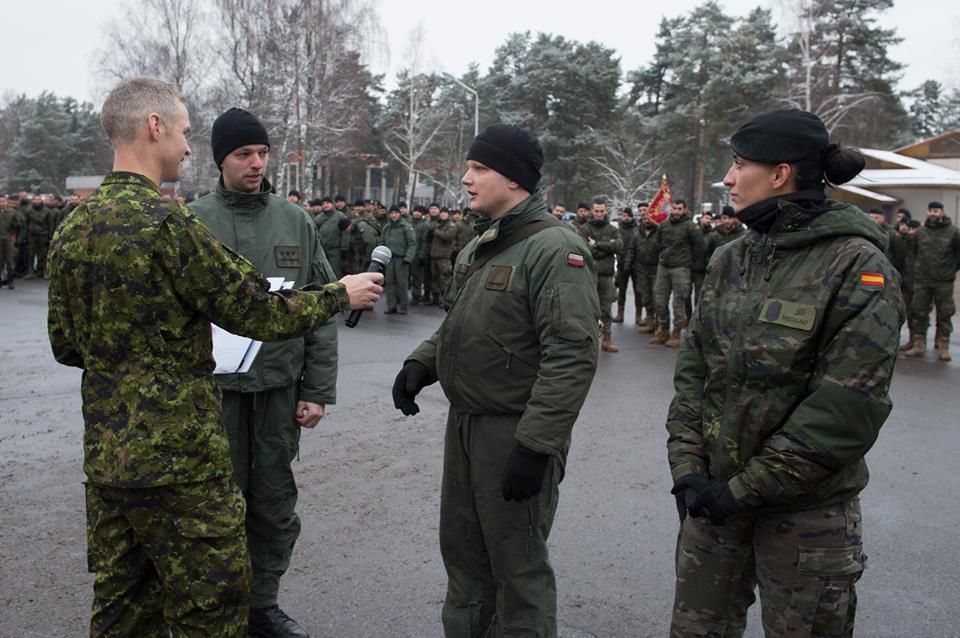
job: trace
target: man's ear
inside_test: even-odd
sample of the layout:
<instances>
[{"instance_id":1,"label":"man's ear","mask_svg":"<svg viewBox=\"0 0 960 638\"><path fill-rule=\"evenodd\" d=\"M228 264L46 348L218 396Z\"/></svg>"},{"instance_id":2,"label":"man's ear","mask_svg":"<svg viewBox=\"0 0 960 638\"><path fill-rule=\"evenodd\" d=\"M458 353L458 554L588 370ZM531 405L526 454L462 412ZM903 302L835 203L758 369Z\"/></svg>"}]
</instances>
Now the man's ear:
<instances>
[{"instance_id":1,"label":"man's ear","mask_svg":"<svg viewBox=\"0 0 960 638\"><path fill-rule=\"evenodd\" d=\"M159 141L161 134L162 120L159 114L155 113L150 113L147 118L147 126L149 139L154 142Z\"/></svg>"}]
</instances>

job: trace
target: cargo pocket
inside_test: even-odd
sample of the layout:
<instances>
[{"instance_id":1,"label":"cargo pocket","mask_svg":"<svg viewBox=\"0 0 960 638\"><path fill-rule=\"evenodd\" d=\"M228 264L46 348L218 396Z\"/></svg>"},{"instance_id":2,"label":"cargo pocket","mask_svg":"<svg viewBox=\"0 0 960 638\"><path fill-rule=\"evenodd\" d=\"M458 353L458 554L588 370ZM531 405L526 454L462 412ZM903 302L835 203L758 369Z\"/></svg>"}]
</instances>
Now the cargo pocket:
<instances>
[{"instance_id":1,"label":"cargo pocket","mask_svg":"<svg viewBox=\"0 0 960 638\"><path fill-rule=\"evenodd\" d=\"M802 630L798 635L824 636L829 635L845 635L852 628L856 612L855 584L863 570L863 558L861 545L829 548L800 547L797 568L800 575L793 591L790 610L797 615L791 617L788 630Z\"/></svg>"}]
</instances>

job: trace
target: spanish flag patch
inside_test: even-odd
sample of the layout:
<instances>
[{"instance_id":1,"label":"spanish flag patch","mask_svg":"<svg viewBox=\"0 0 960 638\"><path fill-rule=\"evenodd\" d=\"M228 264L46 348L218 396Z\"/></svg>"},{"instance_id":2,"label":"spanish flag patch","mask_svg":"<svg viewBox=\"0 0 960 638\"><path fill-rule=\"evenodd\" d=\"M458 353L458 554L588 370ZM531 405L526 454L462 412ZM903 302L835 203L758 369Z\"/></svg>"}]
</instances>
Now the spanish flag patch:
<instances>
[{"instance_id":1,"label":"spanish flag patch","mask_svg":"<svg viewBox=\"0 0 960 638\"><path fill-rule=\"evenodd\" d=\"M860 284L864 286L877 287L883 287L885 283L885 279L883 273L876 273L862 272L860 275Z\"/></svg>"},{"instance_id":2,"label":"spanish flag patch","mask_svg":"<svg viewBox=\"0 0 960 638\"><path fill-rule=\"evenodd\" d=\"M567 254L567 264L571 266L583 268L585 264L585 260L583 255L576 253L571 252Z\"/></svg>"}]
</instances>

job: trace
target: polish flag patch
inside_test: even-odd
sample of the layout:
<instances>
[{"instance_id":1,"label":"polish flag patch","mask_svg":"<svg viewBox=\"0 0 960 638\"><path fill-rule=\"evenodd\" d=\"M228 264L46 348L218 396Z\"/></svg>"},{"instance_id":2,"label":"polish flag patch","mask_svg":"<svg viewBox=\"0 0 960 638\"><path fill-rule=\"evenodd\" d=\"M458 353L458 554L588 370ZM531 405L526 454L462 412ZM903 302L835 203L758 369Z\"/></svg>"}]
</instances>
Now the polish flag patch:
<instances>
[{"instance_id":1,"label":"polish flag patch","mask_svg":"<svg viewBox=\"0 0 960 638\"><path fill-rule=\"evenodd\" d=\"M883 287L885 284L885 276L881 273L876 273L862 272L860 275L860 284L865 286L876 287Z\"/></svg>"},{"instance_id":2,"label":"polish flag patch","mask_svg":"<svg viewBox=\"0 0 960 638\"><path fill-rule=\"evenodd\" d=\"M567 265L581 268L585 266L585 260L583 255L576 253L571 252L567 254Z\"/></svg>"}]
</instances>

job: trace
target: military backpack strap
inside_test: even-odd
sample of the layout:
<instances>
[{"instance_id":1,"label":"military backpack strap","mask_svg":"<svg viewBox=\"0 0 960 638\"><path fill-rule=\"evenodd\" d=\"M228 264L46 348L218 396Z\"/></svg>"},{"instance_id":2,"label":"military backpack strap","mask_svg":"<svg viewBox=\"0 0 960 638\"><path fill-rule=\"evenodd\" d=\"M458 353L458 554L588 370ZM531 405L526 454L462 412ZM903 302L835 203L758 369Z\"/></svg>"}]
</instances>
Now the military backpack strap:
<instances>
[{"instance_id":1,"label":"military backpack strap","mask_svg":"<svg viewBox=\"0 0 960 638\"><path fill-rule=\"evenodd\" d=\"M485 247L482 254L477 254L465 273L464 281L468 280L473 274L479 270L487 263L502 252L541 231L551 227L563 226L563 224L554 217L550 216L539 219L526 224L504 238L500 242L495 241ZM481 248L479 246L476 253L480 252Z\"/></svg>"}]
</instances>

